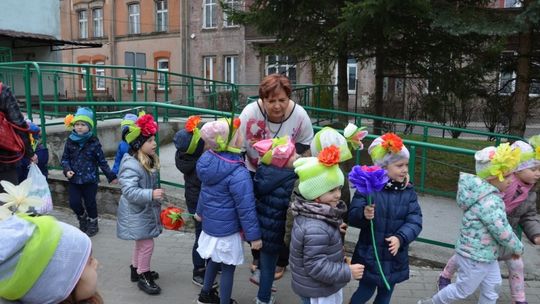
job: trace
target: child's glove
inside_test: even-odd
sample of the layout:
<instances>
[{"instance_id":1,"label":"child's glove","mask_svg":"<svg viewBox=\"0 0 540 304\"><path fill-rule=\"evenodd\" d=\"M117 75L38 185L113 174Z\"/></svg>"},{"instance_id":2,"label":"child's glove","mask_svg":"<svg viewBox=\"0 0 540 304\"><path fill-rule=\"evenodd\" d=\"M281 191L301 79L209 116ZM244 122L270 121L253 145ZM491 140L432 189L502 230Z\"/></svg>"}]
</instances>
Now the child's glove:
<instances>
[{"instance_id":1,"label":"child's glove","mask_svg":"<svg viewBox=\"0 0 540 304\"><path fill-rule=\"evenodd\" d=\"M351 271L351 275L352 279L356 280L360 280L363 276L364 269L364 265L360 264L351 264L353 265L349 265Z\"/></svg>"}]
</instances>

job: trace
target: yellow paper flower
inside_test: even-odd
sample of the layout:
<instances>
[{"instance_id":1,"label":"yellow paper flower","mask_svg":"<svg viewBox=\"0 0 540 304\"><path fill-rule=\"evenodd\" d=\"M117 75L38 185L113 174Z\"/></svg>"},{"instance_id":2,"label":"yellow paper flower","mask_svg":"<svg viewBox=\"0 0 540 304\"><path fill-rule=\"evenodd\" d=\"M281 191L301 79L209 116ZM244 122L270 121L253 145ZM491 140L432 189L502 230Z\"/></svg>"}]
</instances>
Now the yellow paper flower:
<instances>
[{"instance_id":1,"label":"yellow paper flower","mask_svg":"<svg viewBox=\"0 0 540 304\"><path fill-rule=\"evenodd\" d=\"M521 150L518 148L514 149L507 143L498 146L491 160L489 168L490 175L498 177L500 181L504 180L504 176L514 170L518 165L520 161L521 154Z\"/></svg>"},{"instance_id":2,"label":"yellow paper flower","mask_svg":"<svg viewBox=\"0 0 540 304\"><path fill-rule=\"evenodd\" d=\"M29 192L31 188L31 179L27 179L18 185L15 185L10 182L6 181L0 181L0 183L3 187L6 193L0 193L0 201L5 203L0 207L10 209L15 212L26 213L32 207L37 210L43 204L43 200L41 198L32 196L28 196Z\"/></svg>"}]
</instances>

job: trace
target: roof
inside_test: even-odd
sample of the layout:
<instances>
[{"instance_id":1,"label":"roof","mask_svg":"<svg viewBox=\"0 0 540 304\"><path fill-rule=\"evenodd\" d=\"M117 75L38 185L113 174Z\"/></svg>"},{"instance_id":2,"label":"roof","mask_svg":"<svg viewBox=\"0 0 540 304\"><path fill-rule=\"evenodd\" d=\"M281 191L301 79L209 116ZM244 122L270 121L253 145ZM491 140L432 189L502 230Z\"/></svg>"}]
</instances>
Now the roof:
<instances>
[{"instance_id":1,"label":"roof","mask_svg":"<svg viewBox=\"0 0 540 304\"><path fill-rule=\"evenodd\" d=\"M13 39L11 40L16 40L35 43L39 45L25 45L18 46L20 48L24 47L47 46L60 46L69 45L76 46L84 48L88 48L101 47L102 45L101 43L82 41L77 41L58 39L51 35L39 34L17 31L4 29L0 29L0 38L5 37ZM17 45L12 47L17 49Z\"/></svg>"}]
</instances>

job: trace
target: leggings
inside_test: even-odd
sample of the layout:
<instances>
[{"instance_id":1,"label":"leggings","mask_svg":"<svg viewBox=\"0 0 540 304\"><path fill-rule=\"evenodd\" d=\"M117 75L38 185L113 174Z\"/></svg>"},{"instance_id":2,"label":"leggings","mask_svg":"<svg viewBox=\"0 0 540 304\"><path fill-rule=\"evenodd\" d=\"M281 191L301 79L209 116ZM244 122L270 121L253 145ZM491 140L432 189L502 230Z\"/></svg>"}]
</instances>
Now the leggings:
<instances>
[{"instance_id":1,"label":"leggings","mask_svg":"<svg viewBox=\"0 0 540 304\"><path fill-rule=\"evenodd\" d=\"M217 263L209 259L206 268L203 289L202 287L202 291L207 293L211 290L219 269L220 264L221 266L221 276L219 290L220 304L230 304L230 302L234 280L235 265L230 265L222 263Z\"/></svg>"},{"instance_id":2,"label":"leggings","mask_svg":"<svg viewBox=\"0 0 540 304\"><path fill-rule=\"evenodd\" d=\"M137 268L137 273L139 274L144 273L150 270L150 263L154 247L154 239L145 239L143 240L136 240L132 258L132 265Z\"/></svg>"}]
</instances>

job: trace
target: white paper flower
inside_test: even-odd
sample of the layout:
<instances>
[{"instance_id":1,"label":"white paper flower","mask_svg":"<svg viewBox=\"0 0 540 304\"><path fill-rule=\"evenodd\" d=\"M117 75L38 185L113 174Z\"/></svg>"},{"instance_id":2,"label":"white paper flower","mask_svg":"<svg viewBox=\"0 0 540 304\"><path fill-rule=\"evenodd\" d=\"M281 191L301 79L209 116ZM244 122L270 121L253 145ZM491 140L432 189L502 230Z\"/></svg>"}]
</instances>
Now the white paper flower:
<instances>
[{"instance_id":1,"label":"white paper flower","mask_svg":"<svg viewBox=\"0 0 540 304\"><path fill-rule=\"evenodd\" d=\"M15 185L7 181L0 181L0 183L4 189L5 193L0 193L0 201L5 203L1 206L5 208L10 208L16 212L26 213L31 207L37 210L43 204L43 200L41 198L33 196L29 196L29 192L31 188L31 179L27 179L18 185Z\"/></svg>"}]
</instances>

